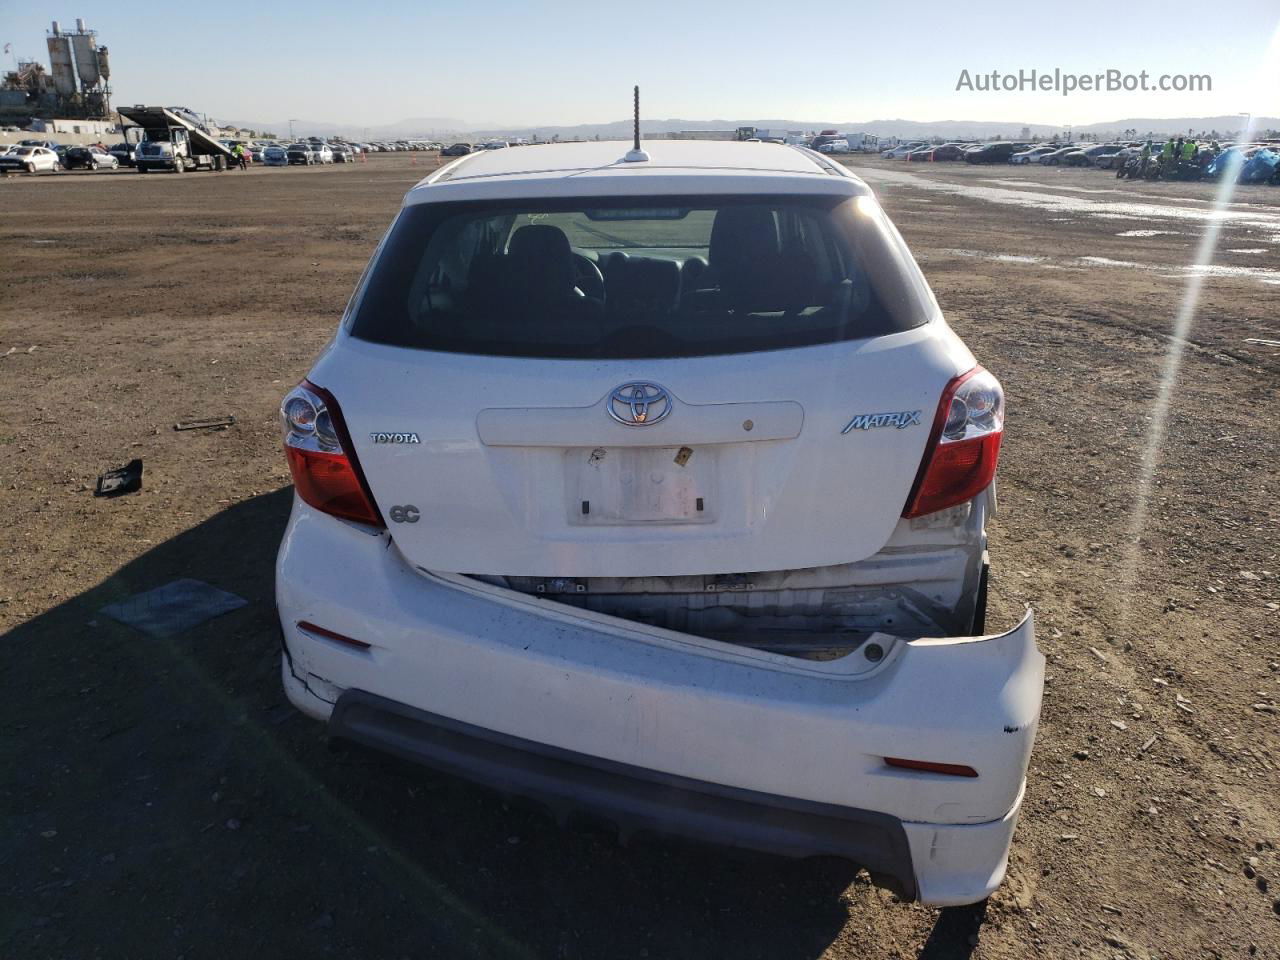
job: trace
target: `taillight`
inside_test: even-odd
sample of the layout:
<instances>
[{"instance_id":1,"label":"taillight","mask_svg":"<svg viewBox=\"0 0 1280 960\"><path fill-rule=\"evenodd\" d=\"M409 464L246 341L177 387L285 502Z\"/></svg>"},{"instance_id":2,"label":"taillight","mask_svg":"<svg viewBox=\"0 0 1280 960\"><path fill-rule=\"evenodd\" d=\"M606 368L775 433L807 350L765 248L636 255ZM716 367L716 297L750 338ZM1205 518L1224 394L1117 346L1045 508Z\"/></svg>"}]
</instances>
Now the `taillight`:
<instances>
[{"instance_id":1,"label":"taillight","mask_svg":"<svg viewBox=\"0 0 1280 960\"><path fill-rule=\"evenodd\" d=\"M908 518L925 515L965 502L989 486L995 474L1003 430L1004 401L1002 388L994 376L980 366L952 379L944 391L935 418L929 442L903 515Z\"/></svg>"},{"instance_id":2,"label":"taillight","mask_svg":"<svg viewBox=\"0 0 1280 960\"><path fill-rule=\"evenodd\" d=\"M297 494L305 503L334 516L379 527L384 524L361 471L338 405L329 392L305 381L286 395L281 404L281 417L285 449Z\"/></svg>"}]
</instances>

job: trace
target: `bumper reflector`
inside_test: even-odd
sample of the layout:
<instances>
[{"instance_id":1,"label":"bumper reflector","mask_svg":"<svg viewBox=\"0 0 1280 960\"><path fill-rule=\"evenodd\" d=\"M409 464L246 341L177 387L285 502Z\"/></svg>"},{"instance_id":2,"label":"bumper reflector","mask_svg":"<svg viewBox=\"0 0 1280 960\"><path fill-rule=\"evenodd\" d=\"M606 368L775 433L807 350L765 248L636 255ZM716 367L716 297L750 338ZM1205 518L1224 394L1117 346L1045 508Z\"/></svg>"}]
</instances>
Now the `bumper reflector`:
<instances>
[{"instance_id":1,"label":"bumper reflector","mask_svg":"<svg viewBox=\"0 0 1280 960\"><path fill-rule=\"evenodd\" d=\"M339 642L360 649L369 649L371 645L362 641L349 637L305 621L299 621L296 625L302 631L321 637Z\"/></svg>"},{"instance_id":2,"label":"bumper reflector","mask_svg":"<svg viewBox=\"0 0 1280 960\"><path fill-rule=\"evenodd\" d=\"M974 768L965 765L933 762L891 757L885 757L885 762L888 766L954 776L975 778L979 775Z\"/></svg>"}]
</instances>

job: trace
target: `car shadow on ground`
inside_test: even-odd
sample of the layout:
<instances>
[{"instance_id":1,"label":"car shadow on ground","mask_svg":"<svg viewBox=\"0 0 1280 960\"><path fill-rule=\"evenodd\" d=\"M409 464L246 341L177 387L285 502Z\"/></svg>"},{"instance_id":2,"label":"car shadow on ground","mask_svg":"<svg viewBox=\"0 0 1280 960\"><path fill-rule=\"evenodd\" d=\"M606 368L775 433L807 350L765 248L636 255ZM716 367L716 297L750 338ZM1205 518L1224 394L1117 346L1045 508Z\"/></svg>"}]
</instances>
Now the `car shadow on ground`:
<instances>
[{"instance_id":1,"label":"car shadow on ground","mask_svg":"<svg viewBox=\"0 0 1280 960\"><path fill-rule=\"evenodd\" d=\"M289 488L240 502L121 567L104 582L10 632L0 682L5 736L0 738L0 813L11 826L0 846L5 911L0 911L0 955L67 955L456 956L815 958L839 939L857 952L861 930L911 933L898 949L934 958L968 956L982 917L979 911L935 913L899 904L840 861L792 862L643 837L622 848L608 829L575 821L565 830L538 809L397 760L354 748L329 749L321 727L296 713L282 697L272 589L274 555L289 511ZM104 605L180 578L199 579L247 599L245 606L166 640L153 639L106 618ZM890 945L866 933L877 954Z\"/></svg>"}]
</instances>

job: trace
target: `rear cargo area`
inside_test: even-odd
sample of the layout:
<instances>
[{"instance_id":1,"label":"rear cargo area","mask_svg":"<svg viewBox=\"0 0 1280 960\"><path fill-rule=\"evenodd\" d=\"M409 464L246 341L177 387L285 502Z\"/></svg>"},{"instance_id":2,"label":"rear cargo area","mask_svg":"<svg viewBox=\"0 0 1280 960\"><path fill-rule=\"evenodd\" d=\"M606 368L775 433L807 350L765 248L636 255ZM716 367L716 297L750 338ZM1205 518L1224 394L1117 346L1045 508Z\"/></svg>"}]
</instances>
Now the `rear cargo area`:
<instances>
[{"instance_id":1,"label":"rear cargo area","mask_svg":"<svg viewBox=\"0 0 1280 960\"><path fill-rule=\"evenodd\" d=\"M987 499L985 494L977 500L927 517L900 521L891 539L877 555L856 563L798 569L664 577L545 577L480 575L472 578L558 603L643 624L779 654L817 660L835 659L856 651L875 633L906 637L969 635L974 625L985 546L983 528Z\"/></svg>"}]
</instances>

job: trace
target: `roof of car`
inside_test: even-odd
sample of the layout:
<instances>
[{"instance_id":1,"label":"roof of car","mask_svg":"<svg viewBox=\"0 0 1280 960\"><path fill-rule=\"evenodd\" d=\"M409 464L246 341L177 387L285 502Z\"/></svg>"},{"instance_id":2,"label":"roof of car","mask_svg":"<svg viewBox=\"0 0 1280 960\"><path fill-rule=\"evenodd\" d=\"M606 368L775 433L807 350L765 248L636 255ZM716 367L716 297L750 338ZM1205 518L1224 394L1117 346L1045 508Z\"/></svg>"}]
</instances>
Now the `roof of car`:
<instances>
[{"instance_id":1,"label":"roof of car","mask_svg":"<svg viewBox=\"0 0 1280 960\"><path fill-rule=\"evenodd\" d=\"M502 150L473 152L437 170L408 193L406 204L439 200L600 195L659 195L665 193L830 193L850 195L871 191L844 167L810 150L783 144L700 141L655 140L642 144L650 159L631 163L624 159L631 145L621 141L610 141L524 146Z\"/></svg>"}]
</instances>

